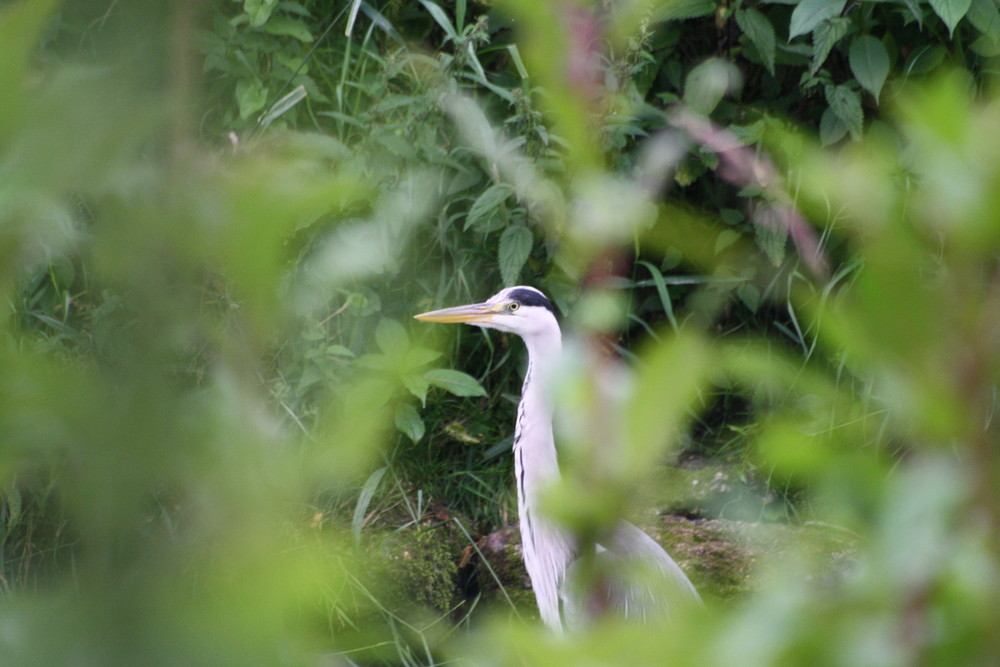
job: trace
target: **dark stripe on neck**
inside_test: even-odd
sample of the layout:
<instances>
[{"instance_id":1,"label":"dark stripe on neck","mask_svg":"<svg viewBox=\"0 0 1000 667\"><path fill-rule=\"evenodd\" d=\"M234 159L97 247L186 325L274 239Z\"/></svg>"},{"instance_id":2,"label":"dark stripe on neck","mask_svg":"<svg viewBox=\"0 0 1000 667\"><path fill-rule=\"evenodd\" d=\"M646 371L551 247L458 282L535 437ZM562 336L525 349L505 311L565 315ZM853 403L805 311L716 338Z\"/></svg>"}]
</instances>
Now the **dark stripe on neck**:
<instances>
[{"instance_id":1,"label":"dark stripe on neck","mask_svg":"<svg viewBox=\"0 0 1000 667\"><path fill-rule=\"evenodd\" d=\"M525 289L517 289L510 292L508 296L513 300L518 302L523 306L539 306L547 309L555 315L555 311L553 306L549 299L542 294L533 290Z\"/></svg>"}]
</instances>

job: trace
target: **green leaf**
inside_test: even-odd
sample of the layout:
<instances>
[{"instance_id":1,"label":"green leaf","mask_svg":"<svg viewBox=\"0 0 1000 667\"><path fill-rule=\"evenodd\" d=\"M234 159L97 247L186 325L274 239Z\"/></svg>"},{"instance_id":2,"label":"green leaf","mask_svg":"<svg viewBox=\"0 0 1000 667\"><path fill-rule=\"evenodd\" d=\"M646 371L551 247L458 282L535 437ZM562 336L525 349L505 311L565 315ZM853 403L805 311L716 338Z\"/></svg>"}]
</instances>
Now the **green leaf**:
<instances>
[{"instance_id":1,"label":"green leaf","mask_svg":"<svg viewBox=\"0 0 1000 667\"><path fill-rule=\"evenodd\" d=\"M713 14L716 10L716 3L712 0L675 0L670 2L660 3L658 8L654 16L654 21L684 20Z\"/></svg>"},{"instance_id":2,"label":"green leaf","mask_svg":"<svg viewBox=\"0 0 1000 667\"><path fill-rule=\"evenodd\" d=\"M400 376L400 381L409 393L421 401L421 405L426 405L426 397L430 387L430 383L421 375L411 374L405 374Z\"/></svg>"},{"instance_id":3,"label":"green leaf","mask_svg":"<svg viewBox=\"0 0 1000 667\"><path fill-rule=\"evenodd\" d=\"M380 350L386 354L391 354L399 352L409 346L409 339L405 328L397 321L387 318L382 318L376 326L375 337L375 341Z\"/></svg>"},{"instance_id":4,"label":"green leaf","mask_svg":"<svg viewBox=\"0 0 1000 667\"><path fill-rule=\"evenodd\" d=\"M247 119L253 116L265 106L267 100L268 92L266 88L260 80L256 79L242 79L237 82L235 91L239 108L240 118Z\"/></svg>"},{"instance_id":5,"label":"green leaf","mask_svg":"<svg viewBox=\"0 0 1000 667\"><path fill-rule=\"evenodd\" d=\"M440 387L457 396L486 396L485 390L475 378L463 372L451 369L437 369L425 372L423 377L433 385Z\"/></svg>"},{"instance_id":6,"label":"green leaf","mask_svg":"<svg viewBox=\"0 0 1000 667\"><path fill-rule=\"evenodd\" d=\"M415 443L419 442L423 437L425 433L425 425L418 412L414 406L407 403L397 405L395 412L394 419L397 429L408 437Z\"/></svg>"},{"instance_id":7,"label":"green leaf","mask_svg":"<svg viewBox=\"0 0 1000 667\"><path fill-rule=\"evenodd\" d=\"M849 61L852 72L860 85L874 96L877 102L890 68L889 55L881 41L870 35L866 35L857 38L853 41L849 50Z\"/></svg>"},{"instance_id":8,"label":"green leaf","mask_svg":"<svg viewBox=\"0 0 1000 667\"><path fill-rule=\"evenodd\" d=\"M769 73L774 74L776 39L774 27L764 14L754 8L748 8L735 11L735 17L737 25L755 47Z\"/></svg>"},{"instance_id":9,"label":"green leaf","mask_svg":"<svg viewBox=\"0 0 1000 667\"><path fill-rule=\"evenodd\" d=\"M760 288L755 285L748 283L744 283L737 288L736 292L738 297L751 312L756 313L762 301L762 294Z\"/></svg>"},{"instance_id":10,"label":"green leaf","mask_svg":"<svg viewBox=\"0 0 1000 667\"><path fill-rule=\"evenodd\" d=\"M281 36L289 36L303 42L308 43L313 41L313 36L307 27L305 23L298 19L279 15L273 17L262 26L262 31L266 33Z\"/></svg>"},{"instance_id":11,"label":"green leaf","mask_svg":"<svg viewBox=\"0 0 1000 667\"><path fill-rule=\"evenodd\" d=\"M848 133L848 129L845 123L828 107L824 112L820 120L819 135L821 145L825 147L833 144L841 140Z\"/></svg>"},{"instance_id":12,"label":"green leaf","mask_svg":"<svg viewBox=\"0 0 1000 667\"><path fill-rule=\"evenodd\" d=\"M716 238L714 252L717 254L728 248L734 244L739 240L741 235L737 232L729 229L725 229L720 232Z\"/></svg>"},{"instance_id":13,"label":"green leaf","mask_svg":"<svg viewBox=\"0 0 1000 667\"><path fill-rule=\"evenodd\" d=\"M844 17L836 17L820 24L813 32L813 41L814 47L813 58L810 70L810 75L815 75L826 60L831 50L851 29L851 21Z\"/></svg>"},{"instance_id":14,"label":"green leaf","mask_svg":"<svg viewBox=\"0 0 1000 667\"><path fill-rule=\"evenodd\" d=\"M969 11L971 4L971 0L929 0L930 4L936 13L948 27L951 36L953 36L954 30L958 23Z\"/></svg>"},{"instance_id":15,"label":"green leaf","mask_svg":"<svg viewBox=\"0 0 1000 667\"><path fill-rule=\"evenodd\" d=\"M725 95L738 82L738 75L731 64L721 59L712 58L698 65L689 72L685 82L683 100L686 105L698 112L707 115L713 111Z\"/></svg>"},{"instance_id":16,"label":"green leaf","mask_svg":"<svg viewBox=\"0 0 1000 667\"><path fill-rule=\"evenodd\" d=\"M338 344L332 344L326 347L326 353L331 356L351 357L355 356L354 352L345 346Z\"/></svg>"},{"instance_id":17,"label":"green leaf","mask_svg":"<svg viewBox=\"0 0 1000 667\"><path fill-rule=\"evenodd\" d=\"M912 52L905 63L903 70L905 76L918 76L929 73L939 66L945 59L947 52L941 45L935 44L929 44Z\"/></svg>"},{"instance_id":18,"label":"green leaf","mask_svg":"<svg viewBox=\"0 0 1000 667\"><path fill-rule=\"evenodd\" d=\"M428 0L419 0L451 40L457 41L458 37L457 32L448 16L440 6Z\"/></svg>"},{"instance_id":19,"label":"green leaf","mask_svg":"<svg viewBox=\"0 0 1000 667\"><path fill-rule=\"evenodd\" d=\"M764 205L758 207L755 216L756 223L754 227L757 246L763 251L774 267L779 267L784 261L788 236L787 227L782 224L776 211L771 207Z\"/></svg>"},{"instance_id":20,"label":"green leaf","mask_svg":"<svg viewBox=\"0 0 1000 667\"><path fill-rule=\"evenodd\" d=\"M492 229L492 221L504 201L514 193L513 187L507 184L502 183L490 186L478 197L471 207L466 220L465 229L475 228L479 231L486 232Z\"/></svg>"},{"instance_id":21,"label":"green leaf","mask_svg":"<svg viewBox=\"0 0 1000 667\"><path fill-rule=\"evenodd\" d=\"M995 42L1000 42L1000 12L997 7L995 0L972 0L967 15L970 23L980 32L986 37Z\"/></svg>"},{"instance_id":22,"label":"green leaf","mask_svg":"<svg viewBox=\"0 0 1000 667\"><path fill-rule=\"evenodd\" d=\"M413 346L409 348L406 353L404 359L404 363L407 368L417 368L437 359L441 356L441 352L426 348Z\"/></svg>"},{"instance_id":23,"label":"green leaf","mask_svg":"<svg viewBox=\"0 0 1000 667\"><path fill-rule=\"evenodd\" d=\"M825 20L834 18L839 16L846 5L846 0L802 0L792 12L789 28L789 41L800 35L806 34L812 31Z\"/></svg>"},{"instance_id":24,"label":"green leaf","mask_svg":"<svg viewBox=\"0 0 1000 667\"><path fill-rule=\"evenodd\" d=\"M825 95L830 108L846 125L853 139L860 138L863 125L863 112L860 97L857 92L845 85L832 86L828 85L825 90Z\"/></svg>"},{"instance_id":25,"label":"green leaf","mask_svg":"<svg viewBox=\"0 0 1000 667\"><path fill-rule=\"evenodd\" d=\"M517 284L520 273L530 254L534 240L533 235L529 229L522 225L516 225L507 228L500 237L498 259L502 282L507 286Z\"/></svg>"},{"instance_id":26,"label":"green leaf","mask_svg":"<svg viewBox=\"0 0 1000 667\"><path fill-rule=\"evenodd\" d=\"M383 476L389 467L383 467L374 471L365 482L354 510L352 522L352 531L356 541L360 541L361 533L368 507Z\"/></svg>"},{"instance_id":27,"label":"green leaf","mask_svg":"<svg viewBox=\"0 0 1000 667\"><path fill-rule=\"evenodd\" d=\"M918 23L918 27L922 29L923 12L919 5L920 5L920 0L901 0L903 4L905 4L912 16Z\"/></svg>"},{"instance_id":28,"label":"green leaf","mask_svg":"<svg viewBox=\"0 0 1000 667\"><path fill-rule=\"evenodd\" d=\"M275 8L277 7L279 0L244 0L244 10L249 17L251 26L256 28L261 26L267 22Z\"/></svg>"}]
</instances>

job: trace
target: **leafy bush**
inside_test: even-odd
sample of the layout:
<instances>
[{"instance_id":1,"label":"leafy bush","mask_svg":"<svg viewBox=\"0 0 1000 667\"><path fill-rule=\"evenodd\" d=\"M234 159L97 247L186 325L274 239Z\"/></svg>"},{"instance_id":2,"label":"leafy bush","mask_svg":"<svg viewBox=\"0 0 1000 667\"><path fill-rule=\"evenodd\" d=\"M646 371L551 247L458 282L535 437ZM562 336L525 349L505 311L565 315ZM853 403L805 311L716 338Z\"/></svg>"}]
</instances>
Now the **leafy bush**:
<instances>
[{"instance_id":1,"label":"leafy bush","mask_svg":"<svg viewBox=\"0 0 1000 667\"><path fill-rule=\"evenodd\" d=\"M997 468L992 417L996 391L996 112L979 79L993 54L996 6L988 2L737 4L696 2L593 8L513 1L485 9L460 1L347 5L260 1L214 3L199 17L193 3L69 3L23 0L0 9L0 202L0 287L11 307L0 327L0 458L4 497L0 652L9 663L299 664L317 659L432 663L456 656L478 662L875 663L986 664L996 652ZM796 493L789 511L857 537L858 570L834 582L794 551L762 568L765 587L738 606L711 606L662 633L605 623L570 643L506 618L459 633L446 625L453 592L410 568L425 612L415 612L364 576L375 531L399 529L385 547L413 532L431 564L449 559L431 524L489 529L512 517L506 448L518 384L517 347L504 337L409 328L409 315L432 307L481 299L503 282L544 287L586 343L570 347L576 370L564 377L566 475L545 508L583 535L594 536L642 500L644 480L683 446L732 458ZM592 349L606 343L634 361L633 392L609 393L609 367ZM961 68L914 81L944 60ZM665 107L678 100L700 117ZM810 124L818 139L789 128Z\"/></svg>"}]
</instances>

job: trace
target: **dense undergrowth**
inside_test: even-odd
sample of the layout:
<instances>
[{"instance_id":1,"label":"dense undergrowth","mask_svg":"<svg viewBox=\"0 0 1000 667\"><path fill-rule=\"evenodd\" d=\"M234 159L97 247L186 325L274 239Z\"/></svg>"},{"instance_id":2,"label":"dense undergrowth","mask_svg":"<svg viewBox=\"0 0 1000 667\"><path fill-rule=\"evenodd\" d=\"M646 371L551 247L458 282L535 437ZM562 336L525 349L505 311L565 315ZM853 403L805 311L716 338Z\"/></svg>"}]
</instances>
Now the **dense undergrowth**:
<instances>
[{"instance_id":1,"label":"dense undergrowth","mask_svg":"<svg viewBox=\"0 0 1000 667\"><path fill-rule=\"evenodd\" d=\"M471 2L140 2L21 0L0 6L0 288L8 308L0 330L1 654L9 664L173 664L434 663L456 658L485 663L822 664L987 664L996 653L998 520L994 411L997 359L997 107L992 91L1000 15L993 0L607 3ZM704 522L701 533L652 519L666 541L711 544L685 553L711 604L663 635L607 623L569 644L538 631L510 551L484 552L516 519L508 452L521 371L521 344L508 336L410 325L416 311L475 301L517 282L536 285L552 296L576 342L561 394L566 475L546 510L585 535L600 535L616 517L651 506ZM755 550L752 538L716 539L726 520L777 521L769 546ZM608 352L632 366L634 394L611 397ZM831 542L852 561L832 578L813 552ZM722 564L711 560L733 544L744 545Z\"/></svg>"}]
</instances>

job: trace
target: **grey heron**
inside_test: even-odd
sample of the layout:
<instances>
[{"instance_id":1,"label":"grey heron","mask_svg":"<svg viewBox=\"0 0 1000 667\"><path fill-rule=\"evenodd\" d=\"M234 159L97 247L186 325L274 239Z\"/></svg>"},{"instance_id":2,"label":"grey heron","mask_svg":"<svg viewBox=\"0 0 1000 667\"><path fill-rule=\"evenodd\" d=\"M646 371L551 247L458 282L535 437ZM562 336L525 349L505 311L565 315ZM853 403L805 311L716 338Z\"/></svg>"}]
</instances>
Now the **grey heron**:
<instances>
[{"instance_id":1,"label":"grey heron","mask_svg":"<svg viewBox=\"0 0 1000 667\"><path fill-rule=\"evenodd\" d=\"M575 563L580 555L577 540L571 532L539 513L540 493L560 476L553 430L553 407L547 386L562 349L562 334L551 303L543 293L532 287L516 286L502 290L485 302L436 310L416 315L416 319L432 322L463 323L518 334L526 344L528 359L516 420L513 452L523 558L543 622L557 631L582 625L600 609L611 608L626 616L653 616L682 601L700 600L697 592L683 571L655 540L629 522L622 520L613 529L606 545L596 545L595 556L609 561L616 571L639 565L651 578L617 578L618 571L597 590L582 591L574 583Z\"/></svg>"}]
</instances>

